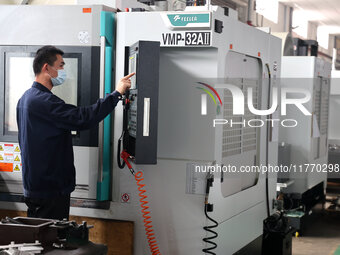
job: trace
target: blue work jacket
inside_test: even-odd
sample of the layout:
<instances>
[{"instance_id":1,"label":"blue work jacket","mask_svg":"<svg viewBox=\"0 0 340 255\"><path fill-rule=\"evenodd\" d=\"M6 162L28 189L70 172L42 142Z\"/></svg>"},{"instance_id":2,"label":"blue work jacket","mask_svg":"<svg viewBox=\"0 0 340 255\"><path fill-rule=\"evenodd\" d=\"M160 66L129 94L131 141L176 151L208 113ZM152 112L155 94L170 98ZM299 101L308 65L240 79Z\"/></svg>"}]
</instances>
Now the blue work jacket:
<instances>
[{"instance_id":1,"label":"blue work jacket","mask_svg":"<svg viewBox=\"0 0 340 255\"><path fill-rule=\"evenodd\" d=\"M18 138L21 151L22 163L22 171L25 197L40 198L52 198L57 196L70 194L75 188L75 172L72 139L71 131L75 130L78 131L92 128L105 118L109 114L111 113L121 98L121 94L116 91L108 95L103 99L99 99L95 104L84 107L78 107L73 105L67 104L61 99L55 95L47 88L38 82L34 82L31 88L25 92L18 102L17 109Z\"/></svg>"}]
</instances>

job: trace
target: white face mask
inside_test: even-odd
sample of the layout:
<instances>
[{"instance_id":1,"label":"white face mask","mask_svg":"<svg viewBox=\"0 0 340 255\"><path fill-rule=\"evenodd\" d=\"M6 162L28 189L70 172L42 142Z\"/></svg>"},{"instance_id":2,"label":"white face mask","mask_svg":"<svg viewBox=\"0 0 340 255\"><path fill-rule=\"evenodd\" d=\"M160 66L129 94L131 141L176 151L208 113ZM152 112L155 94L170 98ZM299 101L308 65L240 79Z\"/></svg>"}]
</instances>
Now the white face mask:
<instances>
[{"instance_id":1,"label":"white face mask","mask_svg":"<svg viewBox=\"0 0 340 255\"><path fill-rule=\"evenodd\" d=\"M51 75L51 81L53 85L54 86L58 86L64 83L67 77L66 73L67 72L63 69L56 70L56 69L52 67L52 68L58 72L58 73L57 77L53 78Z\"/></svg>"}]
</instances>

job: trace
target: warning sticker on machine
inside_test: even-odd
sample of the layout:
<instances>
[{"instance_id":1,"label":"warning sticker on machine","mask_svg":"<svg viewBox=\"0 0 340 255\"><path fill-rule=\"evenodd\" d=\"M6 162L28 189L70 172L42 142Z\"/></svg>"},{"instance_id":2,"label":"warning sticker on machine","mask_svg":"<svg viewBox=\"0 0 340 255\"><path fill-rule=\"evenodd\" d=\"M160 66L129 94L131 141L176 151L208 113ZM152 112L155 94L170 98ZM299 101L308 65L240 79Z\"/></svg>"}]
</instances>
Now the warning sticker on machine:
<instances>
[{"instance_id":1,"label":"warning sticker on machine","mask_svg":"<svg viewBox=\"0 0 340 255\"><path fill-rule=\"evenodd\" d=\"M5 153L4 156L4 161L10 163L12 163L14 159L14 154L12 153Z\"/></svg>"},{"instance_id":2,"label":"warning sticker on machine","mask_svg":"<svg viewBox=\"0 0 340 255\"><path fill-rule=\"evenodd\" d=\"M13 171L17 172L21 171L22 167L22 165L20 164L13 164Z\"/></svg>"},{"instance_id":3,"label":"warning sticker on machine","mask_svg":"<svg viewBox=\"0 0 340 255\"><path fill-rule=\"evenodd\" d=\"M20 152L19 144L18 146L17 144L14 150L14 152Z\"/></svg>"},{"instance_id":4,"label":"warning sticker on machine","mask_svg":"<svg viewBox=\"0 0 340 255\"><path fill-rule=\"evenodd\" d=\"M20 144L14 143L0 143L0 154L7 159L4 160L12 160L11 164L17 155L19 157L15 160L17 161L21 161L21 156L20 152L21 152L19 145Z\"/></svg>"},{"instance_id":5,"label":"warning sticker on machine","mask_svg":"<svg viewBox=\"0 0 340 255\"><path fill-rule=\"evenodd\" d=\"M121 202L124 203L129 203L130 201L130 194L128 193L123 193L121 196Z\"/></svg>"},{"instance_id":6,"label":"warning sticker on machine","mask_svg":"<svg viewBox=\"0 0 340 255\"><path fill-rule=\"evenodd\" d=\"M14 144L4 144L4 151L7 152L14 152Z\"/></svg>"},{"instance_id":7,"label":"warning sticker on machine","mask_svg":"<svg viewBox=\"0 0 340 255\"><path fill-rule=\"evenodd\" d=\"M174 33L164 33L162 34L161 45L164 46L210 46L211 42L211 33L209 32L176 32Z\"/></svg>"},{"instance_id":8,"label":"warning sticker on machine","mask_svg":"<svg viewBox=\"0 0 340 255\"><path fill-rule=\"evenodd\" d=\"M15 143L1 143L0 146L0 172L12 172L16 171L17 172L21 171L22 167L21 161L21 157L19 144Z\"/></svg>"},{"instance_id":9,"label":"warning sticker on machine","mask_svg":"<svg viewBox=\"0 0 340 255\"><path fill-rule=\"evenodd\" d=\"M20 162L21 161L20 156L21 155L15 155L14 160L14 162Z\"/></svg>"},{"instance_id":10,"label":"warning sticker on machine","mask_svg":"<svg viewBox=\"0 0 340 255\"><path fill-rule=\"evenodd\" d=\"M13 164L11 163L0 163L0 172L13 172Z\"/></svg>"}]
</instances>

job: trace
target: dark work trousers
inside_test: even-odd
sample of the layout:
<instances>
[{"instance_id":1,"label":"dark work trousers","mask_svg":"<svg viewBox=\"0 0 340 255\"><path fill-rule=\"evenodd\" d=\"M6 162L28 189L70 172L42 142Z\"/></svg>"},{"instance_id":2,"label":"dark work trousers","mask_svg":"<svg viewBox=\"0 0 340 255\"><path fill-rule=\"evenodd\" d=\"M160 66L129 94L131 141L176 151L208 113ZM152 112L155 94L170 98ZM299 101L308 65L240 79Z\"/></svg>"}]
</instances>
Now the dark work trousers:
<instances>
[{"instance_id":1,"label":"dark work trousers","mask_svg":"<svg viewBox=\"0 0 340 255\"><path fill-rule=\"evenodd\" d=\"M70 201L70 194L68 195L63 195L47 199L37 198L33 198L25 197L25 202L28 207L27 212L27 216L30 217L37 218L54 219L58 220L69 219Z\"/></svg>"}]
</instances>

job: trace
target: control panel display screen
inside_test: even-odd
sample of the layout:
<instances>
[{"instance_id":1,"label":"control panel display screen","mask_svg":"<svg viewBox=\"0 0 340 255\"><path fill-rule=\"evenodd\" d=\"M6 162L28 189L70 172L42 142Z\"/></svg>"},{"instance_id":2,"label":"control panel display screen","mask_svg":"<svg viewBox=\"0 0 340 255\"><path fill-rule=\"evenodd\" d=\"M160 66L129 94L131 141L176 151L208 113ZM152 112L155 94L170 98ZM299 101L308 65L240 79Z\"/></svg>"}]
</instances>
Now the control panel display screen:
<instances>
[{"instance_id":1,"label":"control panel display screen","mask_svg":"<svg viewBox=\"0 0 340 255\"><path fill-rule=\"evenodd\" d=\"M131 73L136 72L137 62L137 53L134 54L129 57L129 73ZM137 88L136 83L136 75L135 75L130 78L131 82L131 89L135 89Z\"/></svg>"}]
</instances>

